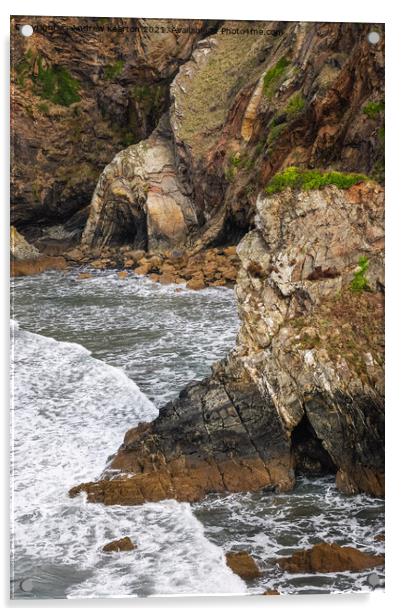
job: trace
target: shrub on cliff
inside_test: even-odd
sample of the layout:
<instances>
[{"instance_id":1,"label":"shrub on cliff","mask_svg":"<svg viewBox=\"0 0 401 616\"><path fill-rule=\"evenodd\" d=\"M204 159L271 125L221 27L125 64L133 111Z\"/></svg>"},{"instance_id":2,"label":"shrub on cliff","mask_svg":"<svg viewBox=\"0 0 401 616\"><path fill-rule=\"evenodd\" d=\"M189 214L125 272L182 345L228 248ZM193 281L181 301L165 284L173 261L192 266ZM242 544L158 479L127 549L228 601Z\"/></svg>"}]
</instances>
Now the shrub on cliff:
<instances>
[{"instance_id":1,"label":"shrub on cliff","mask_svg":"<svg viewBox=\"0 0 401 616\"><path fill-rule=\"evenodd\" d=\"M265 189L266 194L274 194L282 191L288 187L295 189L310 190L319 189L329 185L334 185L342 189L347 189L359 182L368 180L367 176L361 174L332 171L323 172L312 170L306 170L295 167L289 167L273 176Z\"/></svg>"}]
</instances>

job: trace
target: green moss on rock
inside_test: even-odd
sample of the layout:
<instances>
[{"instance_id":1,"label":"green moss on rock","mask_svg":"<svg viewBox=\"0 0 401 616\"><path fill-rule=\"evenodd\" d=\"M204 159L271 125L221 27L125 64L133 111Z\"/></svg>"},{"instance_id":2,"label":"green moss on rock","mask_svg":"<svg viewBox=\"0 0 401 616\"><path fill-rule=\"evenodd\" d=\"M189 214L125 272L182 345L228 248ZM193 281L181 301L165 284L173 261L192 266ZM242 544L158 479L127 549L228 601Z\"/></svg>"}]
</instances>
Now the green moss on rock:
<instances>
[{"instance_id":1,"label":"green moss on rock","mask_svg":"<svg viewBox=\"0 0 401 616\"><path fill-rule=\"evenodd\" d=\"M301 93L295 93L290 99L285 109L285 113L291 116L297 115L297 114L302 112L305 108L306 102L304 98Z\"/></svg>"},{"instance_id":2,"label":"green moss on rock","mask_svg":"<svg viewBox=\"0 0 401 616\"><path fill-rule=\"evenodd\" d=\"M124 66L124 61L122 60L118 60L114 63L109 65L104 66L104 78L107 80L113 80L121 74L123 70Z\"/></svg>"},{"instance_id":3,"label":"green moss on rock","mask_svg":"<svg viewBox=\"0 0 401 616\"><path fill-rule=\"evenodd\" d=\"M279 83L284 76L287 68L291 62L287 58L283 57L275 64L275 66L268 70L265 75L263 81L263 92L266 97L270 99L273 95Z\"/></svg>"},{"instance_id":4,"label":"green moss on rock","mask_svg":"<svg viewBox=\"0 0 401 616\"><path fill-rule=\"evenodd\" d=\"M264 190L268 194L274 194L282 191L289 187L295 189L310 190L319 189L329 185L334 185L342 189L347 189L359 182L368 180L369 178L363 174L349 173L345 173L334 171L321 172L321 171L301 169L297 167L289 167L273 176L273 177Z\"/></svg>"},{"instance_id":5,"label":"green moss on rock","mask_svg":"<svg viewBox=\"0 0 401 616\"><path fill-rule=\"evenodd\" d=\"M380 114L385 111L384 110L385 106L384 101L369 101L363 108L363 113L369 117L370 119L374 119Z\"/></svg>"}]
</instances>

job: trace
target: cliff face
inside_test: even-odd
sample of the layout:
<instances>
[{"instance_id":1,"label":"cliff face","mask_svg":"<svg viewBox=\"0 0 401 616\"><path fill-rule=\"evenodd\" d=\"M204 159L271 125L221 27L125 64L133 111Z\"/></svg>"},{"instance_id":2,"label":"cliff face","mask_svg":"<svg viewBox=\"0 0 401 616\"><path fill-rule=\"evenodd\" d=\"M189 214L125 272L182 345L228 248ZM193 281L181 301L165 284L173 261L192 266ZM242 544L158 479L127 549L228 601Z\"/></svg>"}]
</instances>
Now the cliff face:
<instances>
[{"instance_id":1,"label":"cliff face","mask_svg":"<svg viewBox=\"0 0 401 616\"><path fill-rule=\"evenodd\" d=\"M210 492L292 488L295 470L310 473L337 471L337 486L350 493L363 490L376 495L384 495L383 327L383 191L377 183L357 183L346 191L331 187L308 191L287 189L271 196L260 195L257 202L256 228L245 236L238 248L241 266L236 288L242 324L236 348L224 361L214 365L211 377L199 383L189 384L176 400L164 407L155 421L129 431L109 468L122 471L120 476L109 482L106 472L102 480L72 488L71 495L85 489L89 499L96 502L134 504L171 497L181 500L195 500Z\"/></svg>"},{"instance_id":2,"label":"cliff face","mask_svg":"<svg viewBox=\"0 0 401 616\"><path fill-rule=\"evenodd\" d=\"M13 17L11 22L12 36L12 60L11 83L12 105L12 158L11 213L12 222L30 239L47 238L47 227L63 225L58 231L58 238L67 244L78 240L88 214L88 207L100 173L116 153L128 145L148 137L170 104L169 85L180 65L188 59L197 40L206 34L183 32L186 22L175 20L175 32L167 31L168 21L159 20L75 18ZM18 33L18 24L29 23L37 30L28 39ZM198 21L191 22L194 28L215 28L215 23ZM159 27L158 33L150 33L149 28Z\"/></svg>"},{"instance_id":3,"label":"cliff face","mask_svg":"<svg viewBox=\"0 0 401 616\"><path fill-rule=\"evenodd\" d=\"M175 162L168 172L175 176L196 215L193 225L187 229L186 242L196 248L207 245L238 241L253 223L257 195L279 169L290 165L364 172L380 181L383 177L383 136L384 36L378 45L370 45L366 37L372 26L351 24L284 23L259 23L245 24L262 30L264 34L231 34L239 28L244 28L244 22L225 22L216 33L198 42L190 59L181 66L170 88L171 104L169 108L170 140ZM106 197L104 203L92 202L84 243L102 245L110 236L110 230L101 218L108 219L109 204ZM139 209L147 216L147 203L139 204L134 198L130 210ZM129 167L125 179L129 182L133 170ZM152 228L146 232L152 239ZM109 168L103 174L109 178ZM162 237L161 248L166 244Z\"/></svg>"}]
</instances>

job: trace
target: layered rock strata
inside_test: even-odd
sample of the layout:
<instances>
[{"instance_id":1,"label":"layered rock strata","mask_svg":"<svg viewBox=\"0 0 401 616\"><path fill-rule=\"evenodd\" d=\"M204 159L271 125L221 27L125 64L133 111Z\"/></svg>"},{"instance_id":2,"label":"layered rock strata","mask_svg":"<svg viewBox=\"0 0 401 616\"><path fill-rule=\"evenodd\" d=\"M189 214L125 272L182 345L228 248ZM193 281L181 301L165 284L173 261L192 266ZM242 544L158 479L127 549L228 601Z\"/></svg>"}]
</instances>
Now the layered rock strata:
<instances>
[{"instance_id":1,"label":"layered rock strata","mask_svg":"<svg viewBox=\"0 0 401 616\"><path fill-rule=\"evenodd\" d=\"M127 432L124 442L100 480L71 488L71 496L85 490L90 501L108 504L135 504L167 498L193 501L210 492L230 492L266 489L285 490L292 489L295 471L314 473L337 471L337 486L349 493L363 491L380 496L384 493L383 318L383 210L383 189L374 182L362 182L347 190L330 187L310 191L288 190L271 196L260 195L257 202L256 228L245 236L238 248L241 265L236 287L241 325L236 348L225 360L214 365L210 378L188 385L177 399L162 408L157 419Z\"/></svg>"},{"instance_id":2,"label":"layered rock strata","mask_svg":"<svg viewBox=\"0 0 401 616\"><path fill-rule=\"evenodd\" d=\"M196 214L175 172L173 147L168 123L165 117L149 139L120 152L104 170L100 177L92 198L89 217L82 238L82 243L91 247L100 247L111 244L130 244L132 248L151 250L178 247L184 244L189 232L197 223Z\"/></svg>"},{"instance_id":3,"label":"layered rock strata","mask_svg":"<svg viewBox=\"0 0 401 616\"><path fill-rule=\"evenodd\" d=\"M32 240L40 239L48 227L64 224L78 242L88 214L87 208L100 173L118 151L149 136L170 104L169 86L182 63L189 59L196 42L216 29L217 23L193 20L189 29L185 20L61 17L18 16L11 19L11 103L12 157L11 190L11 221ZM32 37L22 37L18 27L27 22L35 28Z\"/></svg>"}]
</instances>

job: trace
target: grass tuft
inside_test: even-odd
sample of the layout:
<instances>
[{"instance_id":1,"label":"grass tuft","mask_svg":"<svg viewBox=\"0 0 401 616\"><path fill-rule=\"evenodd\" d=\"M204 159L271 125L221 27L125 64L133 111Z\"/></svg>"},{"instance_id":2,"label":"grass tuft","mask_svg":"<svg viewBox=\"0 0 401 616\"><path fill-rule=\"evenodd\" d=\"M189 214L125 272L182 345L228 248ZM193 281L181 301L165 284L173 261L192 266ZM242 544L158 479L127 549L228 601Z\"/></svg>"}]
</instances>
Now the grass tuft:
<instances>
[{"instance_id":1,"label":"grass tuft","mask_svg":"<svg viewBox=\"0 0 401 616\"><path fill-rule=\"evenodd\" d=\"M288 187L295 189L310 190L319 189L329 185L333 185L344 190L359 182L368 180L369 178L363 174L349 173L345 173L334 171L323 172L314 170L306 170L295 167L289 167L274 176L265 188L266 194L274 194L282 191Z\"/></svg>"},{"instance_id":2,"label":"grass tuft","mask_svg":"<svg viewBox=\"0 0 401 616\"><path fill-rule=\"evenodd\" d=\"M290 62L287 58L283 57L277 62L275 66L268 70L265 75L263 81L263 91L266 97L270 99L273 95L282 77L285 75L287 67L289 66Z\"/></svg>"}]
</instances>

